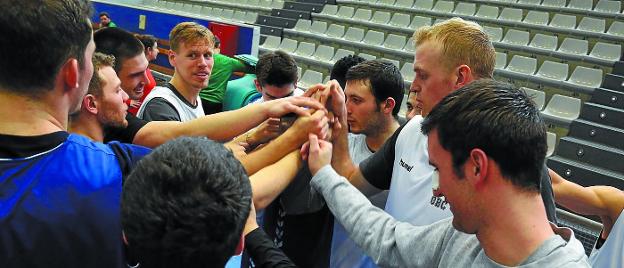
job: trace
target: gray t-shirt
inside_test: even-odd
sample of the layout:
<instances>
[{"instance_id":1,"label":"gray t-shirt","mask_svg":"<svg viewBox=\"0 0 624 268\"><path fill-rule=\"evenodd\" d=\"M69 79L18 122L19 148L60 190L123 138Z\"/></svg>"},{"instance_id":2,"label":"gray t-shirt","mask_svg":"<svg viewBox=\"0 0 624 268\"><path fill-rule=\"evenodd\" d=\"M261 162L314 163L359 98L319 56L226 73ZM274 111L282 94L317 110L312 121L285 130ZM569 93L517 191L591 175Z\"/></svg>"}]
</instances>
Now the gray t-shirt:
<instances>
[{"instance_id":1,"label":"gray t-shirt","mask_svg":"<svg viewBox=\"0 0 624 268\"><path fill-rule=\"evenodd\" d=\"M311 185L323 195L336 220L340 221L349 233L351 238L380 266L385 267L505 267L488 258L475 235L465 234L454 229L452 225L452 218L442 220L433 224L424 226L417 226L404 222L398 221L382 210L372 205L356 188L349 184L347 180L339 175L329 165L322 168L312 179ZM548 239L523 262L519 267L590 267L582 245L574 236L571 229L552 226L555 235Z\"/></svg>"}]
</instances>

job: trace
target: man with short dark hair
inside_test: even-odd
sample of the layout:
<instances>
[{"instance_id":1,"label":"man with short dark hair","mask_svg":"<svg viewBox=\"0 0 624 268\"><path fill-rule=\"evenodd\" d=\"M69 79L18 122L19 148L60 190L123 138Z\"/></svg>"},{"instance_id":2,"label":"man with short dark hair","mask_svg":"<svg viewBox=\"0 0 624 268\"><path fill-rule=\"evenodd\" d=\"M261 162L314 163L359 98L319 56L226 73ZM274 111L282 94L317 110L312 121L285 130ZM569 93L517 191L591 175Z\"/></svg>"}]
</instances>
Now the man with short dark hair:
<instances>
[{"instance_id":1,"label":"man with short dark hair","mask_svg":"<svg viewBox=\"0 0 624 268\"><path fill-rule=\"evenodd\" d=\"M291 262L271 243L253 221L251 226L245 226L245 222L248 217L252 200L252 189L245 170L233 154L222 145L204 138L192 138L186 137L176 139L161 146L139 163L124 185L121 204L122 224L130 255L142 267L223 267L229 258L238 251L242 251L242 235L245 235L247 246L261 262L287 264Z\"/></svg>"},{"instance_id":2,"label":"man with short dark hair","mask_svg":"<svg viewBox=\"0 0 624 268\"><path fill-rule=\"evenodd\" d=\"M407 108L406 113L406 118L408 121L414 117L421 114L421 108L417 102L416 100L417 94L417 93L410 91L409 90L408 97L406 104Z\"/></svg>"},{"instance_id":3,"label":"man with short dark hair","mask_svg":"<svg viewBox=\"0 0 624 268\"><path fill-rule=\"evenodd\" d=\"M297 87L298 76L297 65L293 57L281 50L274 51L264 54L260 57L256 66L256 80L254 81L257 91L263 96L253 102L258 103L291 96L299 96L303 94L303 91Z\"/></svg>"},{"instance_id":4,"label":"man with short dark hair","mask_svg":"<svg viewBox=\"0 0 624 268\"><path fill-rule=\"evenodd\" d=\"M105 12L100 12L99 15L100 22L99 24L99 28L103 28L108 27L113 28L118 26L110 19L110 17L109 13Z\"/></svg>"},{"instance_id":5,"label":"man with short dark hair","mask_svg":"<svg viewBox=\"0 0 624 268\"><path fill-rule=\"evenodd\" d=\"M0 261L3 267L122 267L123 255L119 203L124 165L129 165L150 151L146 148L116 143L104 145L66 131L69 114L79 110L93 72L92 56L95 48L90 20L91 6L86 0L29 1L7 0L0 2L0 34L11 38L0 38L0 52L3 56L0 66L0 190L3 198L0 221Z\"/></svg>"},{"instance_id":6,"label":"man with short dark hair","mask_svg":"<svg viewBox=\"0 0 624 268\"><path fill-rule=\"evenodd\" d=\"M362 247L378 265L385 267L496 267L500 266L529 267L590 267L582 245L569 228L561 228L549 223L540 193L541 175L546 153L546 127L531 99L522 91L510 84L488 80L478 80L451 93L434 106L422 124L422 132L429 136L428 143L429 164L435 168L433 191L436 196L444 197L454 216L429 225L418 226L398 220L370 204L362 194L330 167L332 144L310 136L309 168L315 174L311 183L325 198L334 215L347 229L356 243Z\"/></svg>"},{"instance_id":7,"label":"man with short dark hair","mask_svg":"<svg viewBox=\"0 0 624 268\"><path fill-rule=\"evenodd\" d=\"M365 61L365 59L359 56L353 55L348 55L336 61L331 70L330 75L330 80L336 80L340 84L341 88L346 89L346 75L349 69L354 66L360 63Z\"/></svg>"}]
</instances>

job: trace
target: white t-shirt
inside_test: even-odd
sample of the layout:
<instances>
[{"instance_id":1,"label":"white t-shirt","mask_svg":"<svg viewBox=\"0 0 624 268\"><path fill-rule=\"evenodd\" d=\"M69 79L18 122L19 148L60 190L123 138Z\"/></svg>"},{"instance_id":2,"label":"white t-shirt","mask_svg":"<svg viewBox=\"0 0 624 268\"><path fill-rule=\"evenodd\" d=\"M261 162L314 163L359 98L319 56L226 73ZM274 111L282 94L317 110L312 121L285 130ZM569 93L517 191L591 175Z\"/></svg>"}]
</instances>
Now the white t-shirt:
<instances>
[{"instance_id":1,"label":"white t-shirt","mask_svg":"<svg viewBox=\"0 0 624 268\"><path fill-rule=\"evenodd\" d=\"M615 223L608 237L600 249L594 248L589 258L589 262L592 267L601 268L603 267L608 268L620 268L624 267L624 211L622 211Z\"/></svg>"},{"instance_id":2,"label":"white t-shirt","mask_svg":"<svg viewBox=\"0 0 624 268\"><path fill-rule=\"evenodd\" d=\"M197 96L197 107L192 107L188 105L175 94L172 89L166 87L162 87L158 86L153 89L144 100L142 104L137 113L137 117L144 119L143 118L147 105L153 98L163 98L175 108L178 113L181 122L185 122L204 116L204 112L203 108L201 104L201 100L199 96Z\"/></svg>"}]
</instances>

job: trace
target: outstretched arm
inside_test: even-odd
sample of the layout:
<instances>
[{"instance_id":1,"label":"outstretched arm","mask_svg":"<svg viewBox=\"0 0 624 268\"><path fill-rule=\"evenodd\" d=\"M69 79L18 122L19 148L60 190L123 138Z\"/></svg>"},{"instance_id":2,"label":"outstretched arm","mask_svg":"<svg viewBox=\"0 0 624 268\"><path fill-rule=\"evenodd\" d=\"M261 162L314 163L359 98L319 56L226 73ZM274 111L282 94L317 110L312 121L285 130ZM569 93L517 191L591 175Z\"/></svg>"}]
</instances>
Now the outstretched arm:
<instances>
[{"instance_id":1,"label":"outstretched arm","mask_svg":"<svg viewBox=\"0 0 624 268\"><path fill-rule=\"evenodd\" d=\"M302 166L301 156L300 158L299 150L295 150L277 162L264 168L249 177L251 183L253 194L253 199L254 203L258 209L263 209L271 203L292 181L295 177L297 173Z\"/></svg>"},{"instance_id":2,"label":"outstretched arm","mask_svg":"<svg viewBox=\"0 0 624 268\"><path fill-rule=\"evenodd\" d=\"M624 208L624 192L616 188L608 186L596 186L584 187L573 182L567 181L555 172L549 169L549 174L551 178L556 202L561 205L579 214L600 216L603 222L605 232L607 235L612 226L615 222Z\"/></svg>"}]
</instances>

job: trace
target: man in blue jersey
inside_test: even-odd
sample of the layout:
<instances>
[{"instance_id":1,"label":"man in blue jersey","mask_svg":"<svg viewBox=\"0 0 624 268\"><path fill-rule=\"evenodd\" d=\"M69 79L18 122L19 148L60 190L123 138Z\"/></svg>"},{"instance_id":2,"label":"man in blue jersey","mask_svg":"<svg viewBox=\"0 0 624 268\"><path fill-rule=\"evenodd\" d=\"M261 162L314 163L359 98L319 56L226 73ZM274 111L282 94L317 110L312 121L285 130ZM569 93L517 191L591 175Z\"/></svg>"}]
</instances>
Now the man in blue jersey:
<instances>
[{"instance_id":1,"label":"man in blue jersey","mask_svg":"<svg viewBox=\"0 0 624 268\"><path fill-rule=\"evenodd\" d=\"M119 208L122 179L121 163L129 164L150 151L144 148L114 143L107 145L93 142L84 137L66 132L69 114L79 109L93 73L92 57L94 50L90 17L92 6L85 0L29 1L7 0L0 2L0 34L8 38L0 38L0 49L3 59L0 63L0 191L2 198L0 212L0 264L4 267L122 267L123 259L120 214Z\"/></svg>"}]
</instances>

